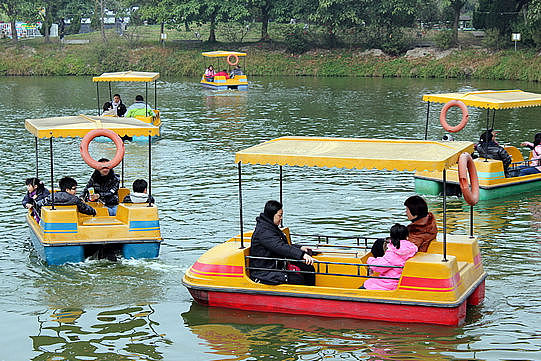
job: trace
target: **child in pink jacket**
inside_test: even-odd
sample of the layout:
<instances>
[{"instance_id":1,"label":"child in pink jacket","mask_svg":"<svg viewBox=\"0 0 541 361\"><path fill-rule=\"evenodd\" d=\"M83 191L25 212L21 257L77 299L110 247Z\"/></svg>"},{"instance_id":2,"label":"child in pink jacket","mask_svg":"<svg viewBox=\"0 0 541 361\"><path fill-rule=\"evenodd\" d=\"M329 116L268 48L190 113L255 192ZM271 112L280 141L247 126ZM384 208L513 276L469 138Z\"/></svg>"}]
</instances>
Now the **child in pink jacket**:
<instances>
[{"instance_id":1,"label":"child in pink jacket","mask_svg":"<svg viewBox=\"0 0 541 361\"><path fill-rule=\"evenodd\" d=\"M537 133L534 138L534 143L526 142L521 143L521 145L529 147L532 151L532 162L530 163L530 167L526 167L520 170L519 176L541 173L541 133Z\"/></svg>"},{"instance_id":2,"label":"child in pink jacket","mask_svg":"<svg viewBox=\"0 0 541 361\"><path fill-rule=\"evenodd\" d=\"M408 234L407 227L397 223L390 228L390 243L387 244L387 248L383 257L373 258L375 257L369 257L366 263L370 265L371 272L378 272L380 277L392 277L398 279L374 278L370 278L365 281L362 288L374 290L392 290L396 289L400 277L402 273L402 268L381 267L384 266L398 266L403 267L408 259L414 256L418 249L416 245L407 240Z\"/></svg>"}]
</instances>

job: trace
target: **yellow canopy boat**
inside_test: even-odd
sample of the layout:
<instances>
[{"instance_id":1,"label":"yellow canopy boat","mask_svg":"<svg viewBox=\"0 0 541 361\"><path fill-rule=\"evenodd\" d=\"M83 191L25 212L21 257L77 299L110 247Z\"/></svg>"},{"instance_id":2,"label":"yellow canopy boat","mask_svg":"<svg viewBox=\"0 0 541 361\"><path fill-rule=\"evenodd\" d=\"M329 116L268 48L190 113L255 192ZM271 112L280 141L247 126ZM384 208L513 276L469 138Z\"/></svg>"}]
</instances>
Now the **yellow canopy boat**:
<instances>
[{"instance_id":1,"label":"yellow canopy boat","mask_svg":"<svg viewBox=\"0 0 541 361\"><path fill-rule=\"evenodd\" d=\"M529 166L529 160L524 158L520 150L514 146L504 146L512 158L512 163L507 174L514 176L506 176L502 160L479 158L473 160L479 176L480 194L479 200L495 199L510 195L541 190L541 173L519 176L520 167ZM430 103L447 103L451 101L459 101L468 106L486 109L486 130L494 129L495 123L495 110L501 110L541 106L541 94L516 90L486 90L460 93L425 94L422 99L427 102L427 111L425 137L427 139ZM417 193L436 195L441 194L443 189L442 173L438 171L424 171L418 170L415 174L415 188ZM449 169L447 177L448 194L461 195L458 177L458 170L456 166ZM534 134L526 135L533 138ZM491 116L492 109L492 121Z\"/></svg>"},{"instance_id":2,"label":"yellow canopy boat","mask_svg":"<svg viewBox=\"0 0 541 361\"><path fill-rule=\"evenodd\" d=\"M100 99L99 82L108 82L109 98L110 101L113 97L111 86L111 82L145 82L145 106L148 106L148 83L154 82L154 109L145 109L145 115L137 115L134 117L144 122L160 127L161 123L160 112L158 109L157 100L157 80L161 74L153 72L123 71L121 72L116 72L104 73L98 76L94 76L92 79L96 84L97 95L98 115L99 117L101 114L102 106ZM140 139L137 137L131 139L137 141L144 141L147 139L145 138ZM146 115L152 113L154 114L151 116Z\"/></svg>"},{"instance_id":3,"label":"yellow canopy boat","mask_svg":"<svg viewBox=\"0 0 541 361\"><path fill-rule=\"evenodd\" d=\"M365 280L376 276L368 275L367 258L371 256L370 247L375 237L349 237L293 234L289 228L282 228L289 240L295 235L297 243L315 247L318 251L314 286L286 284L270 285L254 282L250 277L250 238L253 232L243 232L241 167L243 163L280 166L280 185L279 198L282 203L282 166L328 167L406 171L417 170L444 171L456 163L462 152L473 152L472 142L448 142L397 140L323 138L311 137L281 137L237 152L235 159L238 165L240 209L240 234L206 252L184 274L183 283L197 302L205 305L249 310L378 320L458 325L464 322L467 305L479 305L483 300L486 274L483 269L477 238L473 235L473 216L471 220L470 234L456 235L447 234L446 221L446 197L443 198L443 231L431 243L427 253L418 253L406 262L396 289L387 291L359 289ZM346 244L337 241L348 237L352 241Z\"/></svg>"},{"instance_id":4,"label":"yellow canopy boat","mask_svg":"<svg viewBox=\"0 0 541 361\"><path fill-rule=\"evenodd\" d=\"M242 52L228 51L212 51L201 53L204 57L217 60L217 64L208 64L213 66L216 73L221 73L211 76L207 76L203 73L200 84L204 87L216 90L248 90L248 81L245 73L246 65L246 53ZM244 60L242 70L238 64L239 64L241 58ZM220 59L224 59L224 63L222 66ZM226 74L221 74L222 70L224 70Z\"/></svg>"},{"instance_id":5,"label":"yellow canopy boat","mask_svg":"<svg viewBox=\"0 0 541 361\"><path fill-rule=\"evenodd\" d=\"M76 206L59 206L54 204L54 191L52 195L52 205L42 207L39 223L29 210L25 217L30 230L31 240L38 254L47 264L57 265L69 262L81 262L86 258L105 249L112 252L120 254L125 258L154 258L158 256L160 244L162 240L157 206L149 203L139 204L121 202L129 192L124 186L124 162L122 161L121 187L118 192L120 201L116 215L110 217L106 207L96 202L88 202L96 211L96 216L89 216L78 212ZM90 132L109 130L120 136L148 138L149 148L148 194L152 193L151 162L151 137L159 135L159 128L134 118L112 117L103 117L80 115L75 116L29 119L25 120L25 128L35 137L36 159L36 177L39 178L38 139L49 139L50 149L50 175L51 189L54 189L54 166L53 139L63 137L84 137Z\"/></svg>"}]
</instances>

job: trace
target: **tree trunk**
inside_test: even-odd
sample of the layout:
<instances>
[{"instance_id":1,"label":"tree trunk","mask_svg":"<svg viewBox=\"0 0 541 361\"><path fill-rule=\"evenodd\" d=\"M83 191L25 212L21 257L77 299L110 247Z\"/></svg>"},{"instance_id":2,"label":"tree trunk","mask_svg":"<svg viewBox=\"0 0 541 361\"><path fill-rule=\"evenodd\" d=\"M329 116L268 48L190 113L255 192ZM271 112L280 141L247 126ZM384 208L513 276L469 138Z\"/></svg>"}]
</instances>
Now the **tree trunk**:
<instances>
[{"instance_id":1,"label":"tree trunk","mask_svg":"<svg viewBox=\"0 0 541 361\"><path fill-rule=\"evenodd\" d=\"M216 25L216 16L214 13L211 17L210 26L210 31L209 35L208 42L213 43L217 42L216 41L215 31Z\"/></svg>"},{"instance_id":2,"label":"tree trunk","mask_svg":"<svg viewBox=\"0 0 541 361\"><path fill-rule=\"evenodd\" d=\"M454 11L453 30L453 42L455 46L458 45L458 30L460 15L461 10L464 5L466 1L464 0L455 0L451 2L451 7Z\"/></svg>"},{"instance_id":3,"label":"tree trunk","mask_svg":"<svg viewBox=\"0 0 541 361\"><path fill-rule=\"evenodd\" d=\"M161 24L160 33L160 42L162 46L164 45L165 41L164 37L163 39L164 29L164 23L162 20Z\"/></svg>"},{"instance_id":4,"label":"tree trunk","mask_svg":"<svg viewBox=\"0 0 541 361\"><path fill-rule=\"evenodd\" d=\"M102 38L105 44L107 41L107 39L105 34L104 19L104 0L100 0L100 14L101 30Z\"/></svg>"},{"instance_id":5,"label":"tree trunk","mask_svg":"<svg viewBox=\"0 0 541 361\"><path fill-rule=\"evenodd\" d=\"M185 31L188 32L190 32L191 31L189 25L188 21L186 19L184 22L185 27Z\"/></svg>"},{"instance_id":6,"label":"tree trunk","mask_svg":"<svg viewBox=\"0 0 541 361\"><path fill-rule=\"evenodd\" d=\"M19 42L18 41L18 37L16 29L16 23L15 18L11 18L10 25L11 23L12 41L15 43Z\"/></svg>"},{"instance_id":7,"label":"tree trunk","mask_svg":"<svg viewBox=\"0 0 541 361\"><path fill-rule=\"evenodd\" d=\"M261 37L260 41L266 41L270 40L270 38L268 34L268 30L269 16L268 12L265 11L265 8L262 8L262 16L261 33Z\"/></svg>"}]
</instances>

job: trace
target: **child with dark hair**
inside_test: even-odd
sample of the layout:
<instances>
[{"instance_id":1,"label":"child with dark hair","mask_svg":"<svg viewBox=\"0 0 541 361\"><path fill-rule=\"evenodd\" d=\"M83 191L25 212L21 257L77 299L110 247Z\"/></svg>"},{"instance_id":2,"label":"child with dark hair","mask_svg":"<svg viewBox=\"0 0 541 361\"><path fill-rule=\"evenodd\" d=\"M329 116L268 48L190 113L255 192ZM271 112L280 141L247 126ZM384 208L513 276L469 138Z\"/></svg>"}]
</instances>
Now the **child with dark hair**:
<instances>
[{"instance_id":1,"label":"child with dark hair","mask_svg":"<svg viewBox=\"0 0 541 361\"><path fill-rule=\"evenodd\" d=\"M154 197L147 195L147 191L148 183L143 179L138 179L134 181L132 188L134 193L126 195L123 201L125 203L155 203Z\"/></svg>"},{"instance_id":2,"label":"child with dark hair","mask_svg":"<svg viewBox=\"0 0 541 361\"><path fill-rule=\"evenodd\" d=\"M374 241L374 242L371 249L372 256L376 258L384 256L385 252L387 248L387 244L389 239L379 238Z\"/></svg>"},{"instance_id":3,"label":"child with dark hair","mask_svg":"<svg viewBox=\"0 0 541 361\"><path fill-rule=\"evenodd\" d=\"M117 207L119 202L118 195L118 191L120 184L119 176L115 174L113 169L105 167L94 171L83 191L83 199L87 201L101 201L108 209L109 216L116 216ZM102 158L97 161L103 163L110 162L108 158Z\"/></svg>"},{"instance_id":4,"label":"child with dark hair","mask_svg":"<svg viewBox=\"0 0 541 361\"><path fill-rule=\"evenodd\" d=\"M32 209L32 215L38 223L40 219L38 213L34 209L37 202L47 197L50 193L45 187L43 182L37 178L33 177L31 178L27 178L25 182L27 191L22 201L22 206L28 209Z\"/></svg>"},{"instance_id":5,"label":"child with dark hair","mask_svg":"<svg viewBox=\"0 0 541 361\"><path fill-rule=\"evenodd\" d=\"M113 107L111 102L105 102L103 106L103 111L101 115L104 116L117 116L117 114Z\"/></svg>"},{"instance_id":6,"label":"child with dark hair","mask_svg":"<svg viewBox=\"0 0 541 361\"><path fill-rule=\"evenodd\" d=\"M436 237L438 231L434 215L428 211L428 206L425 200L421 196L415 195L408 198L404 203L406 207L406 217L412 222L407 226L409 234L408 240L417 246L419 252L427 252L429 245Z\"/></svg>"},{"instance_id":7,"label":"child with dark hair","mask_svg":"<svg viewBox=\"0 0 541 361\"><path fill-rule=\"evenodd\" d=\"M90 206L83 202L80 198L76 196L77 184L76 180L70 177L64 177L59 181L59 185L60 191L54 193L54 204L60 206L72 205L76 205L78 211L84 214L91 215L96 215L96 211ZM52 195L47 196L47 197L36 203L38 208L52 205Z\"/></svg>"},{"instance_id":8,"label":"child with dark hair","mask_svg":"<svg viewBox=\"0 0 541 361\"><path fill-rule=\"evenodd\" d=\"M379 277L389 277L397 279L383 278L370 278L366 280L361 288L376 290L394 290L397 286L403 269L386 267L384 266L392 266L403 267L408 259L414 256L418 250L416 245L407 240L408 235L408 231L407 227L397 223L390 228L390 241L383 257L373 258L375 257L369 257L366 263L370 265L370 272L379 272Z\"/></svg>"}]
</instances>

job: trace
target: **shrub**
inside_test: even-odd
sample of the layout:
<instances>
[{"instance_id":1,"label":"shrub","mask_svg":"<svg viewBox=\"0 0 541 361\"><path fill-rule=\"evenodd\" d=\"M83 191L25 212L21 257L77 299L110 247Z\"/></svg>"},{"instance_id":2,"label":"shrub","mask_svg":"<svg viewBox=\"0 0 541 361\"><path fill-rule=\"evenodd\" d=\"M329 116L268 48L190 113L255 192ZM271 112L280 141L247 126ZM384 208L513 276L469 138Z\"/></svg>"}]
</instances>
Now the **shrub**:
<instances>
[{"instance_id":1,"label":"shrub","mask_svg":"<svg viewBox=\"0 0 541 361\"><path fill-rule=\"evenodd\" d=\"M500 50L508 46L509 44L508 39L501 34L500 34L499 30L495 29L487 29L485 32L485 36L483 40L483 45L488 48L496 50Z\"/></svg>"},{"instance_id":2,"label":"shrub","mask_svg":"<svg viewBox=\"0 0 541 361\"><path fill-rule=\"evenodd\" d=\"M454 46L453 31L451 30L440 30L442 31L438 31L434 38L436 45L439 49L446 50L451 48Z\"/></svg>"},{"instance_id":3,"label":"shrub","mask_svg":"<svg viewBox=\"0 0 541 361\"><path fill-rule=\"evenodd\" d=\"M292 24L290 26L284 27L282 31L284 31L283 35L284 43L288 52L295 54L301 54L311 49L310 44L308 40L308 32L304 29L302 25Z\"/></svg>"}]
</instances>

